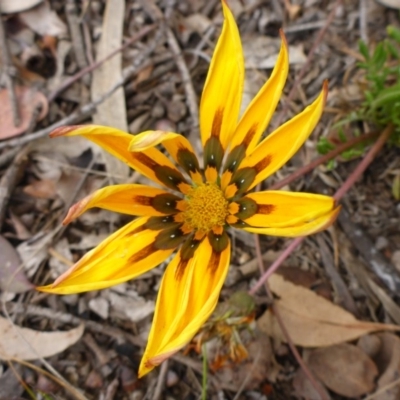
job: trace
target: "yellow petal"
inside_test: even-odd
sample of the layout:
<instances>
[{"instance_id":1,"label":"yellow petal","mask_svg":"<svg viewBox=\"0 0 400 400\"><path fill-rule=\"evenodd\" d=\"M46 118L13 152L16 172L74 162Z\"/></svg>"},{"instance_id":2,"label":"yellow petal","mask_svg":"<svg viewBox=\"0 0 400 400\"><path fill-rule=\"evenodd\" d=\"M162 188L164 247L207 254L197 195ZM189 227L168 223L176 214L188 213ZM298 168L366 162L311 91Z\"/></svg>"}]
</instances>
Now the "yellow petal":
<instances>
[{"instance_id":1,"label":"yellow petal","mask_svg":"<svg viewBox=\"0 0 400 400\"><path fill-rule=\"evenodd\" d=\"M250 153L257 144L262 134L267 127L278 103L281 96L288 73L289 68L288 49L286 39L282 31L280 31L282 41L279 56L270 77L247 108L240 120L230 143L230 148L232 149L239 145L244 144L246 148L246 156Z\"/></svg>"},{"instance_id":2,"label":"yellow petal","mask_svg":"<svg viewBox=\"0 0 400 400\"><path fill-rule=\"evenodd\" d=\"M328 87L325 81L322 91L315 101L302 112L278 128L259 144L241 163L239 168L233 176L231 180L235 180L235 175L240 174L240 171L246 168L254 168L256 175L251 185L246 190L250 190L260 182L268 177L280 168L296 153L312 132L319 120L324 108Z\"/></svg>"},{"instance_id":3,"label":"yellow petal","mask_svg":"<svg viewBox=\"0 0 400 400\"><path fill-rule=\"evenodd\" d=\"M158 183L179 191L177 180L184 182L184 178L171 161L165 155L155 148L148 148L140 152L134 152L129 151L129 146L134 136L120 130L110 127L94 125L79 125L75 126L69 126L58 128L51 133L50 137L67 136L82 136L91 141L97 144L116 157L125 162L132 168L141 173L150 179ZM168 174L174 175L174 179L169 179Z\"/></svg>"},{"instance_id":4,"label":"yellow petal","mask_svg":"<svg viewBox=\"0 0 400 400\"><path fill-rule=\"evenodd\" d=\"M181 254L177 254L165 271L157 300L155 314L147 345L139 370L139 376L143 376L167 358L178 351L188 343L208 319L218 302L219 294L226 277L230 260L230 244L220 253L214 252L207 237L202 242L197 249L193 257L182 267Z\"/></svg>"},{"instance_id":5,"label":"yellow petal","mask_svg":"<svg viewBox=\"0 0 400 400\"><path fill-rule=\"evenodd\" d=\"M224 21L221 34L219 38L211 61L200 104L200 129L203 146L211 136L219 137L222 145L225 150L237 124L243 88L244 74L244 65L242 48L239 34L237 26L233 16L225 1L221 1L224 15Z\"/></svg>"},{"instance_id":6,"label":"yellow petal","mask_svg":"<svg viewBox=\"0 0 400 400\"><path fill-rule=\"evenodd\" d=\"M308 222L301 223L297 225L285 227L269 228L264 228L248 227L242 228L246 231L258 234L263 234L273 236L290 237L294 237L305 236L313 234L323 230L329 227L336 219L340 211L340 206L333 210L315 219Z\"/></svg>"},{"instance_id":7,"label":"yellow petal","mask_svg":"<svg viewBox=\"0 0 400 400\"><path fill-rule=\"evenodd\" d=\"M196 183L201 183L202 181L199 164L194 149L188 140L182 135L176 133L164 131L147 131L134 136L130 143L129 149L133 152L137 152L145 150L160 144L162 143L176 163L180 165L191 177Z\"/></svg>"},{"instance_id":8,"label":"yellow petal","mask_svg":"<svg viewBox=\"0 0 400 400\"><path fill-rule=\"evenodd\" d=\"M111 235L96 247L87 253L74 265L51 285L38 287L37 290L45 292L60 294L69 294L102 289L116 285L134 278L153 268L162 262L173 252L174 248L160 250L154 247L154 243L159 231L145 229L144 225L149 219L144 217L133 221Z\"/></svg>"},{"instance_id":9,"label":"yellow petal","mask_svg":"<svg viewBox=\"0 0 400 400\"><path fill-rule=\"evenodd\" d=\"M143 185L135 184L124 184L108 186L98 190L79 201L70 208L66 217L62 224L67 224L78 217L90 208L97 207L112 211L130 215L143 216L158 216L177 212L175 205L180 198L170 193L163 190Z\"/></svg>"},{"instance_id":10,"label":"yellow petal","mask_svg":"<svg viewBox=\"0 0 400 400\"><path fill-rule=\"evenodd\" d=\"M247 194L244 199L251 199L256 203L257 209L256 213L248 218L243 219L246 223L254 227L269 228L278 228L295 226L315 219L330 212L334 207L334 200L332 197L315 194L287 192L283 191L266 191L264 192L258 192Z\"/></svg>"}]
</instances>

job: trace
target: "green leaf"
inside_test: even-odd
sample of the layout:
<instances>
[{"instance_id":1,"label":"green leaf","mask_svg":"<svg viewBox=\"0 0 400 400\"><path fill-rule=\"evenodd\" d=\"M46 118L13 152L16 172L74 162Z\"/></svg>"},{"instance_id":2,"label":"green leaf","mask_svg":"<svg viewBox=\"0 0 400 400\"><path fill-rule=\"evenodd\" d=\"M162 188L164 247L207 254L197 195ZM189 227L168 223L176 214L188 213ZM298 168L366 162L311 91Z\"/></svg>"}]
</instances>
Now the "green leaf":
<instances>
[{"instance_id":1,"label":"green leaf","mask_svg":"<svg viewBox=\"0 0 400 400\"><path fill-rule=\"evenodd\" d=\"M368 46L367 45L364 41L360 40L358 43L359 49L359 51L364 58L368 61L370 57L369 52Z\"/></svg>"}]
</instances>

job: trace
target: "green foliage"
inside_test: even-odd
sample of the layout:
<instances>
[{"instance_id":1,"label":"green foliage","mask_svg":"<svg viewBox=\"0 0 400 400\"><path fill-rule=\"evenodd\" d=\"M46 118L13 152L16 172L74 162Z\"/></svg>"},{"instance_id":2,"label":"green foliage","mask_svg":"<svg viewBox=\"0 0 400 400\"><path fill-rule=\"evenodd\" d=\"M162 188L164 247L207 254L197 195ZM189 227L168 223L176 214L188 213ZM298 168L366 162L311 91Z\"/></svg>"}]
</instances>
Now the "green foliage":
<instances>
[{"instance_id":1,"label":"green foliage","mask_svg":"<svg viewBox=\"0 0 400 400\"><path fill-rule=\"evenodd\" d=\"M346 128L350 128L353 133L356 125L361 122L367 124L373 129L380 130L390 124L394 126L394 132L390 139L390 143L400 146L400 29L393 26L387 26L387 38L377 44L372 51L364 41L359 41L359 51L364 60L358 63L358 68L362 69L365 73L363 82L360 82L364 95L364 99L360 105L343 119L336 124L333 128L338 130L340 140L345 143L346 139L342 129ZM319 153L325 154L332 150L335 146L329 142L326 138L321 138L317 146ZM350 159L358 155L363 154L363 145L351 149L342 154L343 158Z\"/></svg>"}]
</instances>

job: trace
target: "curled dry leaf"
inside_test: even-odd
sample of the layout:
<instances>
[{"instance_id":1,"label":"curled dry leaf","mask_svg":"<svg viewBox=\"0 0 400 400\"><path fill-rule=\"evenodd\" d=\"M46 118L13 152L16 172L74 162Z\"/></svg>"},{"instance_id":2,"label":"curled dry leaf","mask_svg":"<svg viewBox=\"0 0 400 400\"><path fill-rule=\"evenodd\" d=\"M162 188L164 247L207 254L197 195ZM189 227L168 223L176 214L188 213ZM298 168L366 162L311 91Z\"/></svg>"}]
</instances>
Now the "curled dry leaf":
<instances>
[{"instance_id":1,"label":"curled dry leaf","mask_svg":"<svg viewBox=\"0 0 400 400\"><path fill-rule=\"evenodd\" d=\"M334 346L313 350L308 357L307 363L318 379L326 385L331 390L338 394L353 398L361 396L373 390L374 386L374 381L378 374L377 368L374 362L357 346L345 343L334 345Z\"/></svg>"},{"instance_id":2,"label":"curled dry leaf","mask_svg":"<svg viewBox=\"0 0 400 400\"><path fill-rule=\"evenodd\" d=\"M48 103L45 96L41 92L22 86L16 86L15 89L21 123L16 127L13 120L13 114L11 110L11 105L8 90L4 88L0 90L0 102L1 106L0 111L0 140L16 136L25 132L28 128L31 122L34 113L37 107L41 107L41 111L36 120L40 120L44 118L48 111Z\"/></svg>"},{"instance_id":3,"label":"curled dry leaf","mask_svg":"<svg viewBox=\"0 0 400 400\"><path fill-rule=\"evenodd\" d=\"M21 267L21 259L16 249L2 236L0 236L0 252L1 256L0 269L0 290L16 293L20 293L25 292L33 288L33 286L26 277Z\"/></svg>"},{"instance_id":4,"label":"curled dry leaf","mask_svg":"<svg viewBox=\"0 0 400 400\"><path fill-rule=\"evenodd\" d=\"M282 320L288 331L294 344L306 347L324 347L352 340L371 332L382 330L400 330L400 326L378 323L359 321L353 315L310 290L287 281L275 273L268 281L271 289L279 298L275 303L279 310ZM258 320L259 328L271 336L285 342L285 338L274 315L268 309Z\"/></svg>"},{"instance_id":5,"label":"curled dry leaf","mask_svg":"<svg viewBox=\"0 0 400 400\"><path fill-rule=\"evenodd\" d=\"M42 2L44 0L17 0L19 1L11 0L1 0L0 3L1 12L5 14L7 14L18 13L29 9L34 7Z\"/></svg>"},{"instance_id":6,"label":"curled dry leaf","mask_svg":"<svg viewBox=\"0 0 400 400\"><path fill-rule=\"evenodd\" d=\"M48 357L60 353L78 341L84 332L84 326L82 325L68 331L60 331L50 332L36 331L31 329L18 327L8 320L0 317L0 335L2 339L0 342L0 359L5 360L19 359L22 360L34 360L43 357Z\"/></svg>"},{"instance_id":7,"label":"curled dry leaf","mask_svg":"<svg viewBox=\"0 0 400 400\"><path fill-rule=\"evenodd\" d=\"M396 400L400 398L400 385L398 384L394 386L391 384L399 379L400 373L400 339L392 333L384 333L377 335L380 340L380 350L374 358L381 375L377 383L377 393L374 398L376 400Z\"/></svg>"}]
</instances>

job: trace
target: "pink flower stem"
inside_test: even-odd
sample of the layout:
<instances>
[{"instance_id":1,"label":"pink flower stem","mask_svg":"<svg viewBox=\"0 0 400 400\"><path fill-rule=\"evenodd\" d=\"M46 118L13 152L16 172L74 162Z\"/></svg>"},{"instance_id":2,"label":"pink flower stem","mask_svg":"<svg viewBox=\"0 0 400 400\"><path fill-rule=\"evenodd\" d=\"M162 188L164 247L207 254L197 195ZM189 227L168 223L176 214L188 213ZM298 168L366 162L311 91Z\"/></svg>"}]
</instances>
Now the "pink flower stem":
<instances>
[{"instance_id":1,"label":"pink flower stem","mask_svg":"<svg viewBox=\"0 0 400 400\"><path fill-rule=\"evenodd\" d=\"M364 172L384 145L392 133L394 129L392 125L388 125L382 132L377 140L373 145L364 158L346 180L333 196L336 202L342 198L354 184ZM282 253L262 275L257 282L249 292L253 296L263 285L268 279L281 265L286 259L299 245L304 239L304 237L298 237L291 242Z\"/></svg>"}]
</instances>

